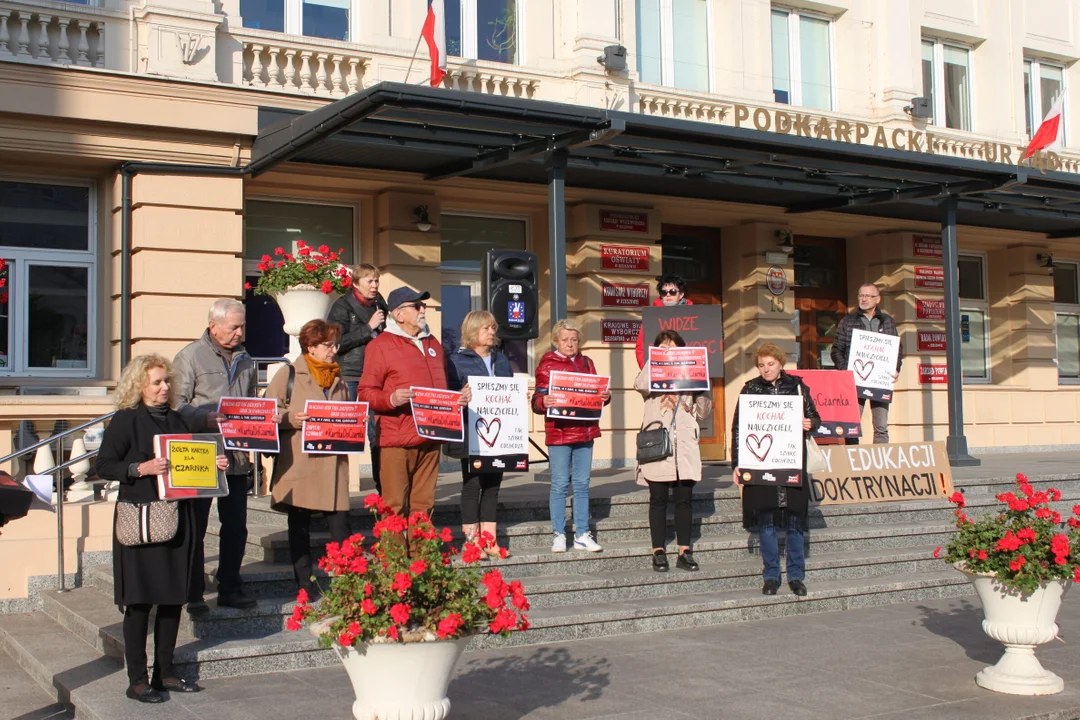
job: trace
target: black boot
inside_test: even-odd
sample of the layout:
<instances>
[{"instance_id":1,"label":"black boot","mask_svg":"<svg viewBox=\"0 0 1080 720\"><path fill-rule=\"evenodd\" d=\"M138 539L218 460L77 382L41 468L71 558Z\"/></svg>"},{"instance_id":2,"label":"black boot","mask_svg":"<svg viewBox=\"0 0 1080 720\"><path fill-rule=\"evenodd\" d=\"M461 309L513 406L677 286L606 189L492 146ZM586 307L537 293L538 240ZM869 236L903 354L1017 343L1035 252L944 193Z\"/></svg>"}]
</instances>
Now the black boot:
<instances>
[{"instance_id":1,"label":"black boot","mask_svg":"<svg viewBox=\"0 0 1080 720\"><path fill-rule=\"evenodd\" d=\"M797 596L803 597L807 595L807 589L802 580L796 579L789 582L789 587L793 593Z\"/></svg>"},{"instance_id":2,"label":"black boot","mask_svg":"<svg viewBox=\"0 0 1080 720\"><path fill-rule=\"evenodd\" d=\"M762 595L776 595L780 584L777 580L765 580L763 584L762 591Z\"/></svg>"},{"instance_id":3,"label":"black boot","mask_svg":"<svg viewBox=\"0 0 1080 720\"><path fill-rule=\"evenodd\" d=\"M652 561L652 565L655 572L666 572L669 570L669 566L665 551L663 550L654 550Z\"/></svg>"},{"instance_id":4,"label":"black boot","mask_svg":"<svg viewBox=\"0 0 1080 720\"><path fill-rule=\"evenodd\" d=\"M692 552L689 549L679 554L676 565L680 569L688 571L695 572L699 570L699 565L693 558Z\"/></svg>"}]
</instances>

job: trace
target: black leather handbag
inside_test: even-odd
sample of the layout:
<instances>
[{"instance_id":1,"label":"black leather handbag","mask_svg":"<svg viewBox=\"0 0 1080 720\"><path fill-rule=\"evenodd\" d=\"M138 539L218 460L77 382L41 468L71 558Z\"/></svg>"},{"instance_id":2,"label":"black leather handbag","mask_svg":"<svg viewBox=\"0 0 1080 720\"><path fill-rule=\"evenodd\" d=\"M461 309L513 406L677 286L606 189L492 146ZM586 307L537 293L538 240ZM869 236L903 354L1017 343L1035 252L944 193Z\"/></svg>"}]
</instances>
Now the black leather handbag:
<instances>
[{"instance_id":1,"label":"black leather handbag","mask_svg":"<svg viewBox=\"0 0 1080 720\"><path fill-rule=\"evenodd\" d=\"M643 464L663 460L670 457L674 454L673 432L675 413L673 417L671 429L664 427L660 421L654 421L645 426L637 435L636 441L637 445L636 457L638 464Z\"/></svg>"}]
</instances>

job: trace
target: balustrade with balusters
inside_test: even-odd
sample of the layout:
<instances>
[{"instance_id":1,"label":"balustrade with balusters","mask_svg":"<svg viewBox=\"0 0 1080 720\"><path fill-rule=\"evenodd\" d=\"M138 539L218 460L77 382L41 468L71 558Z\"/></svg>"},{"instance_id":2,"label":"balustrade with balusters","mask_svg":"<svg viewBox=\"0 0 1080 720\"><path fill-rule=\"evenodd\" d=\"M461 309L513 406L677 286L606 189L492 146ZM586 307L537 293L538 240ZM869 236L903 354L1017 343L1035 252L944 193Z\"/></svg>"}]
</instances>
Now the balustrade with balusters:
<instances>
[{"instance_id":1,"label":"balustrade with balusters","mask_svg":"<svg viewBox=\"0 0 1080 720\"><path fill-rule=\"evenodd\" d=\"M67 64L88 67L105 67L105 21L65 13L49 12L43 9L0 7L0 60L12 60L26 62Z\"/></svg>"}]
</instances>

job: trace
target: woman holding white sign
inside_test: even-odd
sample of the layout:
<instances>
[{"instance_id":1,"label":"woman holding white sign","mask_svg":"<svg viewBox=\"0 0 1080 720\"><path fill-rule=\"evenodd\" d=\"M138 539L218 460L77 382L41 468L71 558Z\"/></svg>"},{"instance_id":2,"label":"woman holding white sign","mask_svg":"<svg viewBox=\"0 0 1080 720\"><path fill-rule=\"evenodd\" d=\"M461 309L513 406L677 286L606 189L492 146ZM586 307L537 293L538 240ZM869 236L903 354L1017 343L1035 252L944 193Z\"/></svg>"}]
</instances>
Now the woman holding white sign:
<instances>
[{"instance_id":1,"label":"woman holding white sign","mask_svg":"<svg viewBox=\"0 0 1080 720\"><path fill-rule=\"evenodd\" d=\"M461 348L450 356L447 377L449 389L459 391L467 386L469 377L481 376L511 378L513 374L508 358L495 348L497 323L494 315L486 311L474 311L466 314L461 327ZM483 534L491 535L482 550L491 559L508 558L509 552L495 544L497 526L496 517L499 490L503 477L503 472L481 471L470 466L467 447L458 451L466 456L461 461L463 483L460 501L463 533L467 542L474 542Z\"/></svg>"},{"instance_id":2,"label":"woman holding white sign","mask_svg":"<svg viewBox=\"0 0 1080 720\"><path fill-rule=\"evenodd\" d=\"M163 703L161 692L199 692L200 686L177 677L172 666L183 604L187 602L195 556L195 508L193 500L160 501L157 477L169 470L169 459L155 458L154 437L158 435L183 435L190 432L181 415L171 408L174 398L171 363L157 354L134 357L123 370L115 395L117 411L105 430L95 467L100 478L119 482L117 513L114 517L113 566L114 601L124 612L123 631L128 679L127 697L143 703ZM170 539L158 542L149 537L121 544L116 526L120 505L128 502L147 510L139 515L147 527L156 522L154 505L169 505L176 513L176 532ZM148 679L146 645L152 607L157 606L154 621L155 655L153 677ZM216 456L217 470L225 471L229 460L224 454ZM149 527L144 532L147 536L154 530Z\"/></svg>"},{"instance_id":3,"label":"woman holding white sign","mask_svg":"<svg viewBox=\"0 0 1080 720\"><path fill-rule=\"evenodd\" d=\"M676 567L689 571L698 571L699 567L691 552L692 496L694 484L702 479L702 470L699 444L700 422L712 412L712 401L707 392L680 393L651 391L650 386L650 369L647 363L635 380L635 387L645 398L641 430L654 423L670 431L673 454L663 459L639 463L637 467L637 484L648 486L650 493L649 521L653 548L653 570L665 573L669 568L666 553L666 517L670 489L674 491L676 538L679 548ZM685 347L686 343L676 331L664 330L656 336L652 346L662 348Z\"/></svg>"},{"instance_id":4,"label":"woman holding white sign","mask_svg":"<svg viewBox=\"0 0 1080 720\"><path fill-rule=\"evenodd\" d=\"M303 421L309 418L304 409L307 401L348 401L350 397L335 357L341 332L339 325L317 319L304 324L298 338L303 353L296 363L277 372L266 391L265 397L276 399L281 413L281 451L276 457L271 481L273 509L287 513L289 550L297 585L311 597L314 593L310 527L312 516L320 512L326 517L332 542L342 543L351 535L349 521L348 454L313 454L304 452L302 437Z\"/></svg>"},{"instance_id":5,"label":"woman holding white sign","mask_svg":"<svg viewBox=\"0 0 1080 720\"><path fill-rule=\"evenodd\" d=\"M809 477L806 471L806 456L803 452L801 482L798 486L772 485L746 485L742 490L743 524L748 531L757 528L763 565L763 594L775 595L780 585L781 575L776 525L786 529L786 552L788 583L794 595L805 596L807 591L804 581L805 556L804 537L807 527L809 496ZM783 369L786 358L784 351L773 343L763 343L753 355L760 375L745 384L739 395L766 396L801 396L803 413L802 428L803 443L820 426L821 420L808 388L801 379L787 374ZM735 483L739 484L750 476L741 472L739 461L744 441L757 441L759 449L773 440L771 435L740 437L740 420L737 406L731 431L732 443L731 454ZM747 452L754 452L756 447L752 445ZM760 451L767 454L768 448Z\"/></svg>"}]
</instances>

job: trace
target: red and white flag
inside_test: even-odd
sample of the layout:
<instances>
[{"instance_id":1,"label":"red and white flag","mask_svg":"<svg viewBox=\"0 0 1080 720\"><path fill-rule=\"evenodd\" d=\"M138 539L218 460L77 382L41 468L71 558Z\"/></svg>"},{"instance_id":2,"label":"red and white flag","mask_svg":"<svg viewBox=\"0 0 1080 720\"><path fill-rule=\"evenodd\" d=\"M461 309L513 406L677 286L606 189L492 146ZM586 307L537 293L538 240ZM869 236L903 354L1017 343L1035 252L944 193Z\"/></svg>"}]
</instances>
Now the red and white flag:
<instances>
[{"instance_id":1,"label":"red and white flag","mask_svg":"<svg viewBox=\"0 0 1080 720\"><path fill-rule=\"evenodd\" d=\"M1032 139L1021 159L1021 161L1032 156L1039 150L1060 151L1064 138L1064 128L1063 107L1064 93L1060 93L1048 112Z\"/></svg>"},{"instance_id":2,"label":"red and white flag","mask_svg":"<svg viewBox=\"0 0 1080 720\"><path fill-rule=\"evenodd\" d=\"M431 60L430 83L431 87L438 87L446 73L446 42L445 23L444 0L430 0L427 14L421 33L426 42Z\"/></svg>"}]
</instances>

